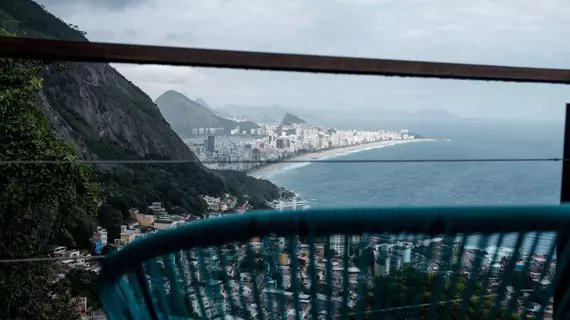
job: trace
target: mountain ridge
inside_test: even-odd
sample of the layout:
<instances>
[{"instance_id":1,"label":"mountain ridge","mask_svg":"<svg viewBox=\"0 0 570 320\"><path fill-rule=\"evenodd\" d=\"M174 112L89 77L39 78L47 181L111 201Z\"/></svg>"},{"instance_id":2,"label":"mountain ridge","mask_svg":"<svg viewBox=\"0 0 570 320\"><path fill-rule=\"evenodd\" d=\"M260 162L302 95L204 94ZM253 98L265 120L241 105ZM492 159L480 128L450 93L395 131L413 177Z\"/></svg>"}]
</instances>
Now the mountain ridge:
<instances>
[{"instance_id":1,"label":"mountain ridge","mask_svg":"<svg viewBox=\"0 0 570 320\"><path fill-rule=\"evenodd\" d=\"M40 75L44 85L38 94L40 101L38 107L46 117L57 137L73 146L79 158L90 160L187 160L187 163L172 165L134 165L107 163L94 167L96 181L104 186L102 194L105 204L126 215L130 207L138 207L144 212L151 201L163 201L167 207L175 206L198 215L207 207L201 195L217 196L232 190L239 190L240 186L228 184L228 181L242 181L229 177L232 173L222 174L204 167L174 130L148 95L108 64L84 62L50 64L46 65ZM89 41L83 32L59 19L31 0L5 0L0 3L0 25L9 26L9 34L69 40ZM249 192L250 197L263 208L265 197ZM272 184L271 192L262 193L276 195L278 188ZM256 188L256 181L250 181L250 191ZM240 192L234 194L241 197Z\"/></svg>"},{"instance_id":2,"label":"mountain ridge","mask_svg":"<svg viewBox=\"0 0 570 320\"><path fill-rule=\"evenodd\" d=\"M178 138L147 94L141 90L108 64L98 63L65 63L63 70L58 70L56 65L48 65L41 74L44 84L40 94L41 108L50 121L58 137L73 145L81 158L88 159L104 159L111 154L124 158L143 157L154 155L176 159L195 160L194 156L182 141ZM82 41L88 41L83 32L75 29L47 11L41 6L29 0L8 0L0 3L0 23L7 26L7 31L14 34L35 37Z\"/></svg>"},{"instance_id":3,"label":"mountain ridge","mask_svg":"<svg viewBox=\"0 0 570 320\"><path fill-rule=\"evenodd\" d=\"M258 129L259 125L250 121L239 122L229 119L221 117L214 113L213 109L203 99L199 99L202 103L191 99L182 93L174 90L167 90L154 101L166 119L171 125L174 130L180 136L185 138L193 135L193 129L208 128L223 128L226 134L238 126L243 130Z\"/></svg>"},{"instance_id":4,"label":"mountain ridge","mask_svg":"<svg viewBox=\"0 0 570 320\"><path fill-rule=\"evenodd\" d=\"M199 97L200 98L196 98L195 101L197 103L209 110L215 113L214 109L203 99Z\"/></svg>"},{"instance_id":5,"label":"mountain ridge","mask_svg":"<svg viewBox=\"0 0 570 320\"><path fill-rule=\"evenodd\" d=\"M216 110L225 116L230 118L235 117L252 121L258 123L270 125L279 125L281 122L277 119L282 119L287 112L293 112L286 108L279 106L258 107L246 106L232 105L230 104Z\"/></svg>"}]
</instances>

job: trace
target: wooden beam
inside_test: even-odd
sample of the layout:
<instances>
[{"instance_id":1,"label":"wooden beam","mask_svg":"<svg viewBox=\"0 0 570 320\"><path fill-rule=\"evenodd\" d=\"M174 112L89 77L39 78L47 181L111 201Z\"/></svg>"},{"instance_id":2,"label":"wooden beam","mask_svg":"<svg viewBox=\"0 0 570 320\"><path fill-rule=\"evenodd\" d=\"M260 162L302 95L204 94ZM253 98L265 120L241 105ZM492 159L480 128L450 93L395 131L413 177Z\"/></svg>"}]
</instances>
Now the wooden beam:
<instances>
[{"instance_id":1,"label":"wooden beam","mask_svg":"<svg viewBox=\"0 0 570 320\"><path fill-rule=\"evenodd\" d=\"M291 54L218 50L118 44L77 41L53 40L2 36L0 40L0 57L49 60L50 61L83 61L115 63L162 64L168 65L242 69L343 74L394 76L455 79L570 84L570 70L480 65L451 63L374 59Z\"/></svg>"}]
</instances>

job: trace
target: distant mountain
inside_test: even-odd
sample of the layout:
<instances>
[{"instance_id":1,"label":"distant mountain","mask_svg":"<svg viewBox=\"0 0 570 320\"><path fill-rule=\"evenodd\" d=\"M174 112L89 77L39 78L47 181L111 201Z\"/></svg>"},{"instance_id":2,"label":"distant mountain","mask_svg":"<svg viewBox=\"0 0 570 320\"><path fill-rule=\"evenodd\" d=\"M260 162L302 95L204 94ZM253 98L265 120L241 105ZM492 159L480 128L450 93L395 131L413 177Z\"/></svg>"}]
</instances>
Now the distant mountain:
<instances>
[{"instance_id":1,"label":"distant mountain","mask_svg":"<svg viewBox=\"0 0 570 320\"><path fill-rule=\"evenodd\" d=\"M297 124L297 125L301 124L305 124L305 121L294 115L290 113L286 113L281 123L282 126L293 125Z\"/></svg>"},{"instance_id":2,"label":"distant mountain","mask_svg":"<svg viewBox=\"0 0 570 320\"><path fill-rule=\"evenodd\" d=\"M197 98L195 101L195 102L208 109L212 111L214 111L212 107L204 100L201 98Z\"/></svg>"},{"instance_id":3,"label":"distant mountain","mask_svg":"<svg viewBox=\"0 0 570 320\"><path fill-rule=\"evenodd\" d=\"M451 113L444 109L425 109L417 111L406 110L406 108L383 109L377 108L370 108L338 109L333 111L320 107L309 108L290 108L277 105L273 106L261 107L229 105L214 111L219 115L229 118L245 119L259 123L277 125L283 123L278 119L283 119L286 114L294 114L307 120L308 123L316 123L320 124L329 123L338 123L344 120L357 123L361 120L368 121L372 118L380 119L401 120L423 119L438 120L452 120L461 118L458 115Z\"/></svg>"},{"instance_id":4,"label":"distant mountain","mask_svg":"<svg viewBox=\"0 0 570 320\"><path fill-rule=\"evenodd\" d=\"M294 115L290 113L286 113L281 122L281 123L277 129L278 134L280 135L284 132L288 135L294 134L296 130L291 127L293 125L298 125L305 124L305 121Z\"/></svg>"},{"instance_id":5,"label":"distant mountain","mask_svg":"<svg viewBox=\"0 0 570 320\"><path fill-rule=\"evenodd\" d=\"M256 122L257 123L268 124L273 125L280 124L279 119L282 119L286 113L290 112L292 111L288 109L277 105L273 106L265 107L240 106L236 105L228 105L224 107L216 110L218 114L225 117L243 119Z\"/></svg>"},{"instance_id":6,"label":"distant mountain","mask_svg":"<svg viewBox=\"0 0 570 320\"><path fill-rule=\"evenodd\" d=\"M204 100L200 99L201 103L197 101L192 100L181 93L173 90L168 90L156 99L155 102L159 108L164 117L170 124L174 131L181 137L188 137L192 135L192 129L207 128L223 128L228 132L239 126L241 130L248 130L260 127L256 123L249 121L239 122L224 118L217 115L210 109Z\"/></svg>"},{"instance_id":7,"label":"distant mountain","mask_svg":"<svg viewBox=\"0 0 570 320\"><path fill-rule=\"evenodd\" d=\"M215 109L214 112L219 116L225 118L232 119L236 118L233 114L223 111L225 110L219 109Z\"/></svg>"}]
</instances>

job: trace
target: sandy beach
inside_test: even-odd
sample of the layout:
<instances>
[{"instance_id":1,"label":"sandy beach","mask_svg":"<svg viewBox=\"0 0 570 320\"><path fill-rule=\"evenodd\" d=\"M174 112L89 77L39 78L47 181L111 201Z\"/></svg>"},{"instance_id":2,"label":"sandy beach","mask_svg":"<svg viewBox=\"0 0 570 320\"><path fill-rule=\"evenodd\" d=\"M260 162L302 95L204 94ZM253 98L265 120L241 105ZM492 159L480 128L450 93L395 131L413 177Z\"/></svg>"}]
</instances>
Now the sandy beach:
<instances>
[{"instance_id":1,"label":"sandy beach","mask_svg":"<svg viewBox=\"0 0 570 320\"><path fill-rule=\"evenodd\" d=\"M365 144L333 149L310 153L292 158L290 160L300 161L315 160L343 155L343 154L368 150L401 144L428 141L435 141L432 139L415 139L413 140L402 140L382 141ZM260 178L265 177L271 173L281 170L288 167L298 165L298 163L293 163L284 161L286 162L275 163L251 170L247 174L253 177Z\"/></svg>"}]
</instances>

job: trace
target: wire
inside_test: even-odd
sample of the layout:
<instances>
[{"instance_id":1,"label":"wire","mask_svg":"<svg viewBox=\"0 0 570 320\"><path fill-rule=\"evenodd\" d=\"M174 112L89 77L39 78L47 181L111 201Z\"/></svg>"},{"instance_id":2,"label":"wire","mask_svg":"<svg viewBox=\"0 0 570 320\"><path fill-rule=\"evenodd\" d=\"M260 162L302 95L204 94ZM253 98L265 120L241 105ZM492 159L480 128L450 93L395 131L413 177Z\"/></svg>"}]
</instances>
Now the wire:
<instances>
[{"instance_id":1,"label":"wire","mask_svg":"<svg viewBox=\"0 0 570 320\"><path fill-rule=\"evenodd\" d=\"M17 165L40 164L133 164L137 165L158 164L185 164L189 163L204 164L264 164L262 165L285 163L429 163L470 162L565 162L570 161L570 159L558 158L483 158L481 159L383 159L355 159L351 160L333 159L315 159L297 160L293 159L279 160L254 161L250 160L236 160L222 161L206 160L202 161L198 160L0 160L0 165Z\"/></svg>"},{"instance_id":2,"label":"wire","mask_svg":"<svg viewBox=\"0 0 570 320\"><path fill-rule=\"evenodd\" d=\"M10 259L0 259L0 264L18 263L27 262L39 262L56 261L75 260L79 260L83 259L88 260L97 260L101 259L105 257L104 255L97 255L95 256L85 256L63 257L54 257L36 258L32 258Z\"/></svg>"},{"instance_id":3,"label":"wire","mask_svg":"<svg viewBox=\"0 0 570 320\"><path fill-rule=\"evenodd\" d=\"M354 316L359 315L363 315L363 314L367 315L386 312L402 310L419 308L437 304L444 304L452 302L461 302L465 300L495 297L499 294L488 294L490 295L478 296L474 296L467 298L461 298L434 302L412 305L396 307L381 309L370 310L361 312L350 313L348 314ZM338 317L340 316L335 316Z\"/></svg>"}]
</instances>

